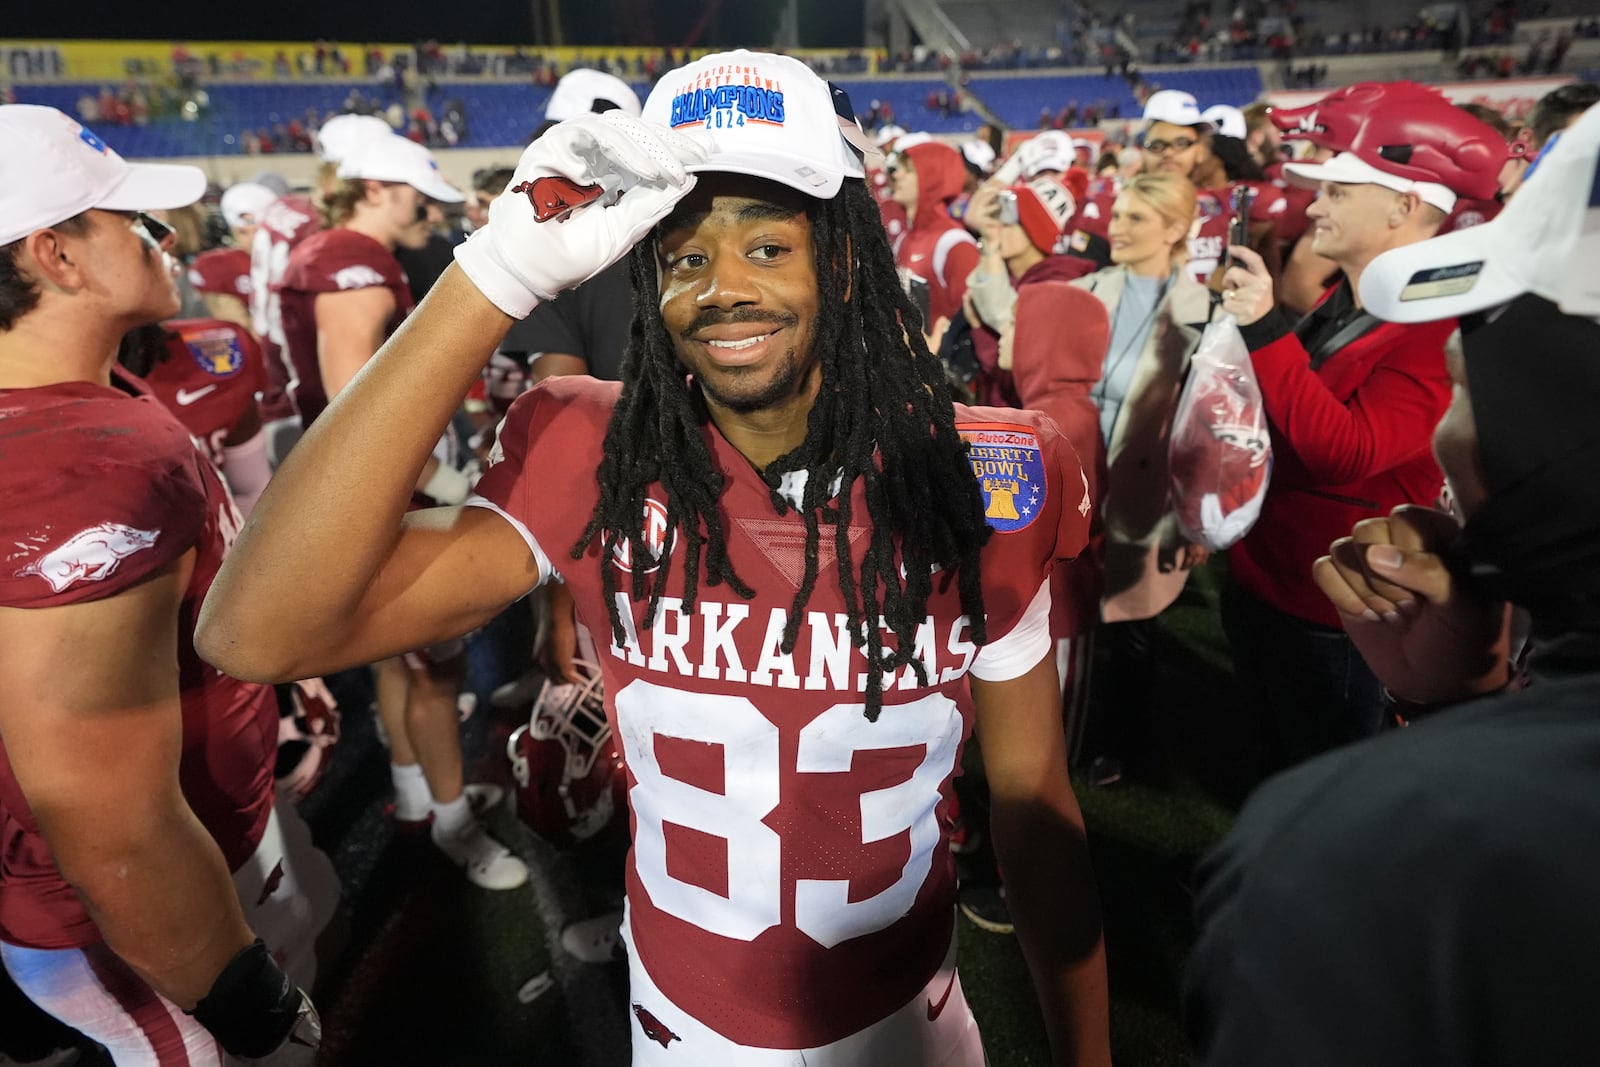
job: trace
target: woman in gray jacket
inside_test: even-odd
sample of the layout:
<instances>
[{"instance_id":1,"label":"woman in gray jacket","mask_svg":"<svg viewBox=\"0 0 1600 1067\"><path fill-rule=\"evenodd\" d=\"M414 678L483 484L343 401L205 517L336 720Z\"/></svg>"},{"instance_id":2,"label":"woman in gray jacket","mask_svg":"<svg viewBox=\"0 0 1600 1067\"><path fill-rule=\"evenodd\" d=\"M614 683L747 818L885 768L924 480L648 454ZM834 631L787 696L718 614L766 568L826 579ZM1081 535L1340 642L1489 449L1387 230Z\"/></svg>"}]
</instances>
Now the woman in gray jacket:
<instances>
[{"instance_id":1,"label":"woman in gray jacket","mask_svg":"<svg viewBox=\"0 0 1600 1067\"><path fill-rule=\"evenodd\" d=\"M1114 202L1108 233L1113 266L1071 283L1091 291L1106 307L1112 328L1100 379L1092 391L1107 449L1107 474L1099 499L1105 534L1102 621L1118 625L1104 628L1101 636L1112 644L1105 736L1089 743L1106 754L1090 767L1091 778L1108 783L1120 776L1120 765L1108 753L1126 756L1147 743L1150 670L1145 663L1154 617L1177 598L1192 567L1205 561L1205 550L1182 540L1168 497L1168 445L1176 406L1191 356L1211 315L1211 294L1182 270L1197 205L1192 183L1174 174L1150 173L1132 177Z\"/></svg>"}]
</instances>

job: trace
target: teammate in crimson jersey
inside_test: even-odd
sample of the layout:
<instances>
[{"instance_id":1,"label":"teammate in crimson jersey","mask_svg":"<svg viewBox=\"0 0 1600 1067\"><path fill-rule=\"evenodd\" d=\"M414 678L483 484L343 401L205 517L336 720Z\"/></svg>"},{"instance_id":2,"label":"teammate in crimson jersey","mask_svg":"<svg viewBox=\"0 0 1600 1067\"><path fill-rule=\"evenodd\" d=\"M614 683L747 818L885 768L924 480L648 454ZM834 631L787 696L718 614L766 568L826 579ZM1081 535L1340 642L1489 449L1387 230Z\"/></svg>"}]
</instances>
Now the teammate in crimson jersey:
<instances>
[{"instance_id":1,"label":"teammate in crimson jersey","mask_svg":"<svg viewBox=\"0 0 1600 1067\"><path fill-rule=\"evenodd\" d=\"M192 622L241 520L216 470L180 423L112 358L125 331L176 313L180 300L162 253L172 234L136 209L176 208L199 198L206 180L197 168L129 166L90 132L53 108L0 106L0 258L0 496L0 535L7 546L0 583L0 853L6 857L0 903L0 958L18 987L39 1006L107 1047L118 1065L221 1065L225 1055L309 1064L319 1038L315 1014L295 983L309 987L315 976L314 936L337 902L337 886L320 907L307 885L333 875L292 812L275 812L272 781L278 715L271 690L226 676L200 660L192 644Z\"/></svg>"},{"instance_id":2,"label":"teammate in crimson jersey","mask_svg":"<svg viewBox=\"0 0 1600 1067\"><path fill-rule=\"evenodd\" d=\"M370 359L412 308L410 289L393 249L422 247L441 218L439 202L463 202L465 196L443 179L426 148L393 135L359 144L338 165L339 182L326 198L331 227L302 241L291 252L279 293L288 356L296 373L294 399L305 426L310 429L330 401ZM473 812L464 785L456 700L465 669L463 636L470 626L407 656L385 658L374 665L378 709L390 743L396 819L408 823L432 822L431 839L479 886L495 889L513 889L527 881L526 866L486 833ZM458 504L466 499L472 480L454 464L452 433L439 435L434 452L415 481L414 490L427 503Z\"/></svg>"},{"instance_id":3,"label":"teammate in crimson jersey","mask_svg":"<svg viewBox=\"0 0 1600 1067\"><path fill-rule=\"evenodd\" d=\"M1013 410L954 408L937 361L903 324L914 316L863 177L860 129L839 123L827 85L795 59L742 51L709 56L660 79L639 121L616 113L569 119L526 149L512 186L412 318L301 444L299 459L278 474L203 614L201 648L246 677L287 677L370 660L478 625L543 581L560 576L602 643L609 717L625 749L634 837L628 884L634 1063L980 1065L984 1054L951 963L952 884L941 812L969 729L979 733L993 802L992 834L1058 1063L1109 1064L1103 952L1079 814L1068 781L1048 617L1051 566L1085 547L1089 519L1084 478L1070 447L1047 419ZM555 378L517 402L475 506L406 515L406 500L433 442L513 320L630 252L638 299L622 387Z\"/></svg>"},{"instance_id":4,"label":"teammate in crimson jersey","mask_svg":"<svg viewBox=\"0 0 1600 1067\"><path fill-rule=\"evenodd\" d=\"M145 384L191 433L223 474L241 513L247 516L271 474L256 396L265 385L265 372L259 344L244 326L220 320L174 320L135 331L124 339L118 362L143 379Z\"/></svg>"},{"instance_id":5,"label":"teammate in crimson jersey","mask_svg":"<svg viewBox=\"0 0 1600 1067\"><path fill-rule=\"evenodd\" d=\"M262 346L268 384L261 398L262 417L268 425L269 451L274 468L299 436L300 424L292 399L294 374L287 358L279 291L291 251L296 245L322 228L321 216L309 198L293 194L271 203L262 214L251 244L251 278L250 309L253 329Z\"/></svg>"}]
</instances>

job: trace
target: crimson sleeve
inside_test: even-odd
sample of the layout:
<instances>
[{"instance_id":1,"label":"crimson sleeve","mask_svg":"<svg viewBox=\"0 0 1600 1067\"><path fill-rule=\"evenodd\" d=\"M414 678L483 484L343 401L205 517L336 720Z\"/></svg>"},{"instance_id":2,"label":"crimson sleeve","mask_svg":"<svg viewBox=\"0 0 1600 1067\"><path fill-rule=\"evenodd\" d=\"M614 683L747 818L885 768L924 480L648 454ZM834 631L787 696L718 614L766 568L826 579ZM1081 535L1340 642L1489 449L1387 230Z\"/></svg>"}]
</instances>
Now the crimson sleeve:
<instances>
[{"instance_id":1,"label":"crimson sleeve","mask_svg":"<svg viewBox=\"0 0 1600 1067\"><path fill-rule=\"evenodd\" d=\"M186 431L152 401L103 400L60 412L69 425L45 425L28 443L30 462L4 463L0 497L20 504L0 509L0 605L27 608L52 607L104 599L125 590L178 559L199 541L209 510L198 467L200 458ZM97 411L113 412L116 422L93 423Z\"/></svg>"},{"instance_id":2,"label":"crimson sleeve","mask_svg":"<svg viewBox=\"0 0 1600 1067\"><path fill-rule=\"evenodd\" d=\"M1341 401L1310 366L1310 358L1298 338L1290 334L1252 352L1252 360L1276 442L1284 443L1295 453L1312 479L1321 484L1342 485L1388 470L1429 450L1433 429L1448 404L1451 389L1445 366L1444 343L1456 324L1452 320L1395 328L1405 332L1375 362L1365 380L1346 401Z\"/></svg>"}]
</instances>

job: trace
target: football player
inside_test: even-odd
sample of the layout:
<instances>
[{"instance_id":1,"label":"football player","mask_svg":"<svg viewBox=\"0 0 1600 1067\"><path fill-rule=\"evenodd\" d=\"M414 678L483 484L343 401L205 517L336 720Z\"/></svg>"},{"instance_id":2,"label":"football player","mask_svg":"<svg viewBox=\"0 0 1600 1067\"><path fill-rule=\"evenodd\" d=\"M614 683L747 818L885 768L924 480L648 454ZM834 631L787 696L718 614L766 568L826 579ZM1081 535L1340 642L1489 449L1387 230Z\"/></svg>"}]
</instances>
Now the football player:
<instances>
[{"instance_id":1,"label":"football player","mask_svg":"<svg viewBox=\"0 0 1600 1067\"><path fill-rule=\"evenodd\" d=\"M280 1064L310 1064L320 1038L316 1015L304 993L316 976L314 940L338 901L333 871L291 809L275 810L272 779L279 717L271 689L225 676L200 660L192 645L192 620L241 521L224 484L184 427L113 360L119 338L132 328L176 314L180 300L162 248L171 233L140 212L189 204L204 192L205 175L192 167L129 165L88 130L52 108L12 105L0 111L0 368L0 538L7 545L0 585L0 849L6 857L0 904L0 958L15 982L37 1005L106 1047L117 1065L221 1064L227 1056Z\"/></svg>"},{"instance_id":2,"label":"football player","mask_svg":"<svg viewBox=\"0 0 1600 1067\"><path fill-rule=\"evenodd\" d=\"M203 615L201 647L220 664L254 678L292 677L373 660L469 630L552 577L566 582L599 643L608 715L623 747L634 842L626 874L634 1063L981 1065L984 1052L953 967L953 871L942 821L964 741L977 729L993 801L993 836L1058 1063L1109 1064L1105 977L1098 908L1078 809L1069 785L1048 619L1052 565L1086 547L1089 520L1084 477L1070 444L1043 415L954 406L899 277L861 165L867 138L835 112L828 86L797 59L742 51L707 56L658 80L639 121L613 112L566 121L525 150L513 185L415 314L314 426L269 487ZM623 385L569 377L543 382L513 405L492 464L469 507L406 512L436 437L514 319L628 254L638 297Z\"/></svg>"},{"instance_id":3,"label":"football player","mask_svg":"<svg viewBox=\"0 0 1600 1067\"><path fill-rule=\"evenodd\" d=\"M237 323L219 320L173 320L133 331L123 339L118 359L124 368L143 379L152 392L192 434L224 476L241 514L247 516L270 476L266 441L256 397L265 384L265 369L259 345L247 329Z\"/></svg>"},{"instance_id":4,"label":"football player","mask_svg":"<svg viewBox=\"0 0 1600 1067\"><path fill-rule=\"evenodd\" d=\"M466 198L441 176L428 150L393 134L359 144L338 166L339 183L325 199L329 227L294 246L278 292L288 355L297 375L293 399L308 429L412 309L410 288L393 250L398 246L421 247L440 218L439 202L460 203ZM396 820L409 823L432 822L432 839L476 884L493 889L512 889L526 882L526 866L481 828L464 787L457 703L467 628L408 656L387 658L374 665L378 706L391 748ZM445 432L412 488L427 502L461 504L470 492L471 479L453 463L453 436Z\"/></svg>"}]
</instances>

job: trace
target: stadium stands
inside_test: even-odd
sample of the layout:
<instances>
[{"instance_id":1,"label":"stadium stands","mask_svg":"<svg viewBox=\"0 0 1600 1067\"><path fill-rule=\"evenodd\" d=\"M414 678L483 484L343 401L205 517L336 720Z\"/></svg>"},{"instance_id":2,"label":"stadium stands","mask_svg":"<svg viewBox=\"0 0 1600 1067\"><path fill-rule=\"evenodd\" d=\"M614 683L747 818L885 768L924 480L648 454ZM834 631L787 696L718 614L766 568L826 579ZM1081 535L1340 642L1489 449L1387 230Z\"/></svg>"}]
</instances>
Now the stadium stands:
<instances>
[{"instance_id":1,"label":"stadium stands","mask_svg":"<svg viewBox=\"0 0 1600 1067\"><path fill-rule=\"evenodd\" d=\"M1142 110L1128 82L1121 77L1094 74L1009 76L973 74L969 86L1008 125L1026 129L1038 125L1042 107L1055 112L1074 100L1081 106L1114 105L1121 119L1137 118ZM1202 68L1156 72L1147 76L1148 85L1191 92L1207 106L1218 104L1245 105L1256 99L1263 90L1261 75L1255 67Z\"/></svg>"}]
</instances>

